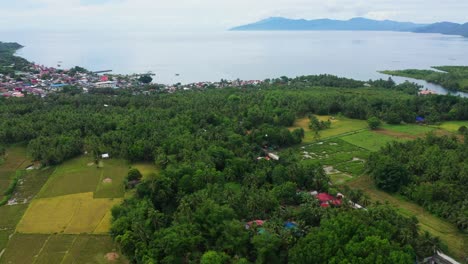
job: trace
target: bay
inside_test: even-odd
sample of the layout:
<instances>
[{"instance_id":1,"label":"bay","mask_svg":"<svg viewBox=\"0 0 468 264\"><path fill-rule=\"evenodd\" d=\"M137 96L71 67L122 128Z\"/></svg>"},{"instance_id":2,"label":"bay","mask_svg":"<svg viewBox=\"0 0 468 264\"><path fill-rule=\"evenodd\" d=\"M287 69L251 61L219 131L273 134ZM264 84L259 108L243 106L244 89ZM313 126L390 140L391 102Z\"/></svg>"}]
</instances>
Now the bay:
<instances>
[{"instance_id":1,"label":"bay","mask_svg":"<svg viewBox=\"0 0 468 264\"><path fill-rule=\"evenodd\" d=\"M468 39L457 36L448 36L437 34L420 34L401 32L328 31L262 32L163 32L111 32L95 30L88 32L3 32L0 40L17 42L25 46L17 54L31 61L48 66L67 68L78 65L94 71L107 70L123 74L153 72L155 76L155 82L167 84L212 81L241 79L248 80L272 78L283 76L293 77L301 75L322 74L330 74L362 80L385 78L389 77L376 72L380 70L394 70L411 68L428 69L432 66L447 65L468 65ZM448 93L442 87L420 82L426 87L442 93ZM406 78L394 78L401 83Z\"/></svg>"}]
</instances>

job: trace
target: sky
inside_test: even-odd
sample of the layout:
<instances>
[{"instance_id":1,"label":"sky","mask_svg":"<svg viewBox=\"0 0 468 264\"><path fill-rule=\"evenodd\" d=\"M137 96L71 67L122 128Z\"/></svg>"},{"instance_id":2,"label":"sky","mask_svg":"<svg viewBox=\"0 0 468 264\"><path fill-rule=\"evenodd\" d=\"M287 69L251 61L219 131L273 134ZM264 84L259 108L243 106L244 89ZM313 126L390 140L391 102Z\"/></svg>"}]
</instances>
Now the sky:
<instances>
[{"instance_id":1,"label":"sky","mask_svg":"<svg viewBox=\"0 0 468 264\"><path fill-rule=\"evenodd\" d=\"M320 18L347 19L354 17L363 17L382 20L387 19L425 23L444 21L463 23L468 22L468 0L316 0L0 0L0 31L30 30L49 31L78 31L97 30L120 31L201 31L222 30L274 16L280 16L294 18L316 19Z\"/></svg>"}]
</instances>

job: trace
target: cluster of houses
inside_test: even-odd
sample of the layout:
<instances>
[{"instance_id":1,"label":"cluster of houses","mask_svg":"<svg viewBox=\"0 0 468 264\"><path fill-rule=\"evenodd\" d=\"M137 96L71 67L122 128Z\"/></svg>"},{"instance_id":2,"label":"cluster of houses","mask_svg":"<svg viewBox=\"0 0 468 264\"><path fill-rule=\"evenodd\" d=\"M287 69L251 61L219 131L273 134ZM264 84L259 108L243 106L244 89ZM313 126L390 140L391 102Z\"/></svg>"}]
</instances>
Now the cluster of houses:
<instances>
[{"instance_id":1,"label":"cluster of houses","mask_svg":"<svg viewBox=\"0 0 468 264\"><path fill-rule=\"evenodd\" d=\"M419 95L436 95L439 94L435 91L430 90L426 89L425 90L421 90L419 93Z\"/></svg>"},{"instance_id":2,"label":"cluster of houses","mask_svg":"<svg viewBox=\"0 0 468 264\"><path fill-rule=\"evenodd\" d=\"M261 84L265 81L257 80L236 80L232 81L222 80L218 82L199 82L184 84L162 85L164 90L170 93L174 93L174 92L182 90L186 91L193 90L198 90L208 88L218 88L233 87L237 87L256 86Z\"/></svg>"},{"instance_id":3,"label":"cluster of houses","mask_svg":"<svg viewBox=\"0 0 468 264\"><path fill-rule=\"evenodd\" d=\"M14 76L0 74L0 96L7 97L23 97L28 94L44 97L48 94L60 91L66 86L72 86L80 88L86 93L91 89L108 88L119 88L124 89L138 87L142 85L139 79L142 76L137 74L129 75L102 75L93 72L83 71L64 70L35 64L31 64L29 70L22 72L15 72ZM166 85L156 85L159 87L158 92L168 92L170 93L182 90L186 90L212 88L255 86L263 83L263 81L257 80L240 80L230 81L222 80L218 82L199 82L186 84Z\"/></svg>"},{"instance_id":4,"label":"cluster of houses","mask_svg":"<svg viewBox=\"0 0 468 264\"><path fill-rule=\"evenodd\" d=\"M85 71L81 71L63 70L36 64L31 64L27 71L17 72L12 76L7 74L0 74L0 96L7 97L24 97L26 94L30 94L45 97L47 94L59 91L66 86L74 86L80 88L85 92L94 88L128 88L140 85L139 79L140 75L100 75L96 73Z\"/></svg>"}]
</instances>

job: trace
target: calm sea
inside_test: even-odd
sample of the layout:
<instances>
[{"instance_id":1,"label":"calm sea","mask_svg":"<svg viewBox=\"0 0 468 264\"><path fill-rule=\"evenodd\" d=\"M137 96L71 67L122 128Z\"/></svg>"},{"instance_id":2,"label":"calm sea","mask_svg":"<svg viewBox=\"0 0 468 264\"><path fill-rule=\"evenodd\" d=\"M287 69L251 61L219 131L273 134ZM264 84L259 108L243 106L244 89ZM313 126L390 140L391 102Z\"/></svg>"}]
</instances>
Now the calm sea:
<instances>
[{"instance_id":1,"label":"calm sea","mask_svg":"<svg viewBox=\"0 0 468 264\"><path fill-rule=\"evenodd\" d=\"M79 65L92 70L111 70L115 73L142 73L150 71L156 74L155 81L161 83L183 83L201 81L218 81L222 79L258 79L326 73L363 80L389 77L378 74L377 70L414 68L423 69L439 65L468 65L468 38L435 34L422 34L391 32L339 32L335 31L321 32L249 32L145 33L113 33L104 31L97 33L52 33L22 32L1 34L1 41L15 41L27 47L17 53L34 62L55 67L59 64L64 68ZM427 86L434 89L439 87Z\"/></svg>"}]
</instances>

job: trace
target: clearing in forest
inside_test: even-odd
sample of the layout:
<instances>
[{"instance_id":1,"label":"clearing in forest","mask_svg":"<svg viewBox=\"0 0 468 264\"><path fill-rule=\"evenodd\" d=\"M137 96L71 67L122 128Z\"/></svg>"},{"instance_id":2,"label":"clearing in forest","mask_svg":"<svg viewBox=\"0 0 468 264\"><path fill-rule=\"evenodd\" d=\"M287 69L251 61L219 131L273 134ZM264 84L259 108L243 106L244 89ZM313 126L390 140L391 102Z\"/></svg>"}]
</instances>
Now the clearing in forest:
<instances>
[{"instance_id":1,"label":"clearing in forest","mask_svg":"<svg viewBox=\"0 0 468 264\"><path fill-rule=\"evenodd\" d=\"M378 151L387 144L394 141L406 141L410 139L404 139L395 137L382 133L375 131L363 131L358 133L341 137L341 139L349 143L362 148L372 151Z\"/></svg>"},{"instance_id":2,"label":"clearing in forest","mask_svg":"<svg viewBox=\"0 0 468 264\"><path fill-rule=\"evenodd\" d=\"M337 138L321 141L305 145L299 148L296 148L295 151L299 157L298 158L302 159L304 163L314 163L319 162L323 165L326 172L330 177L333 183L338 185L343 183L363 174L365 161L368 157L369 151L356 146Z\"/></svg>"},{"instance_id":3,"label":"clearing in forest","mask_svg":"<svg viewBox=\"0 0 468 264\"><path fill-rule=\"evenodd\" d=\"M327 129L321 130L319 133L319 140L323 140L328 138L350 133L362 130L368 128L367 122L363 120L352 119L343 117L321 116L315 115L321 121L331 121L331 127ZM305 132L305 136L303 140L304 143L310 143L316 141L315 136L315 132L309 128L309 117L304 117L306 118L297 119L293 126L288 129L293 130L299 128L303 128Z\"/></svg>"},{"instance_id":4,"label":"clearing in forest","mask_svg":"<svg viewBox=\"0 0 468 264\"><path fill-rule=\"evenodd\" d=\"M147 179L152 173L156 173L156 174L160 172L160 169L156 168L158 167L153 163L146 162L148 163L140 162L138 162L140 163L135 163L131 165L134 168L138 169L143 176L143 179Z\"/></svg>"}]
</instances>

